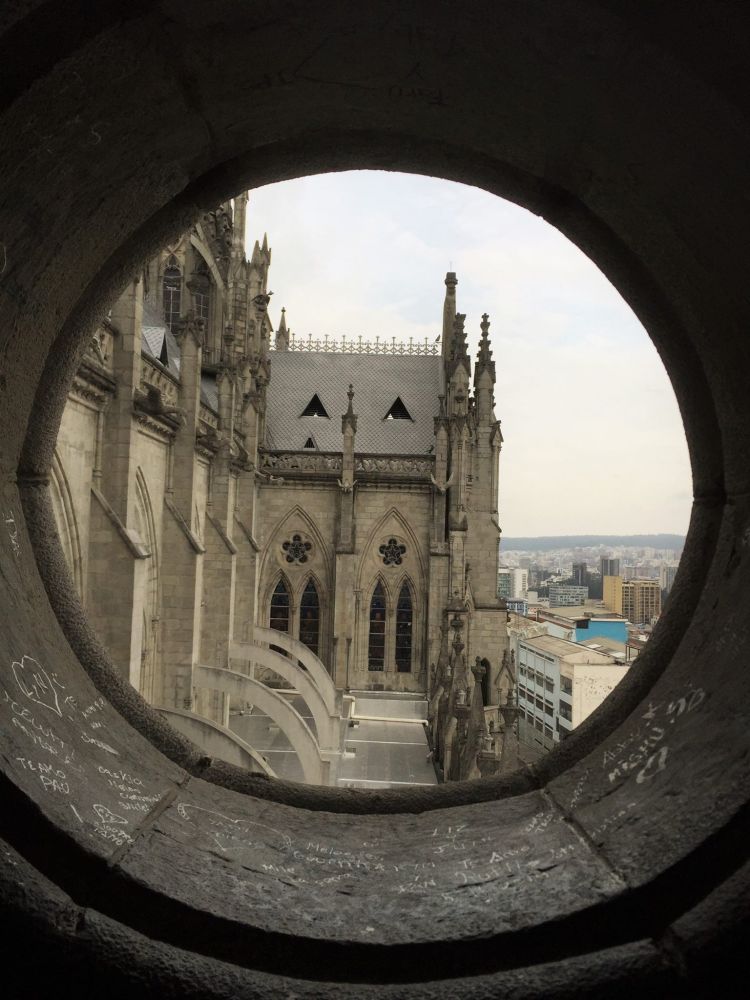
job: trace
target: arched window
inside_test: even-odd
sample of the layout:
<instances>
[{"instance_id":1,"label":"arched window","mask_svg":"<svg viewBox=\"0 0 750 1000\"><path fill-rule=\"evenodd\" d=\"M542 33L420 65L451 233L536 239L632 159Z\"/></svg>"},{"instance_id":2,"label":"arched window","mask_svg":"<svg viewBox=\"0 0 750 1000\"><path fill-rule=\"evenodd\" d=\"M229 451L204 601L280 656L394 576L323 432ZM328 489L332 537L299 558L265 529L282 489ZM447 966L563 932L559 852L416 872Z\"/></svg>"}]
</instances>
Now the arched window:
<instances>
[{"instance_id":1,"label":"arched window","mask_svg":"<svg viewBox=\"0 0 750 1000\"><path fill-rule=\"evenodd\" d=\"M173 332L174 326L180 318L181 310L182 275L176 256L170 255L163 275L163 297L164 319L167 326Z\"/></svg>"},{"instance_id":2,"label":"arched window","mask_svg":"<svg viewBox=\"0 0 750 1000\"><path fill-rule=\"evenodd\" d=\"M202 318L208 326L209 319L211 283L210 272L206 262L201 256L197 263L192 280L188 283L193 296L194 309L196 317Z\"/></svg>"},{"instance_id":3,"label":"arched window","mask_svg":"<svg viewBox=\"0 0 750 1000\"><path fill-rule=\"evenodd\" d=\"M288 633L290 628L290 594L284 580L279 580L272 594L270 610L270 628L281 632ZM286 652L277 646L271 645L272 649L286 656Z\"/></svg>"},{"instance_id":4,"label":"arched window","mask_svg":"<svg viewBox=\"0 0 750 1000\"><path fill-rule=\"evenodd\" d=\"M370 605L368 655L368 671L382 671L385 667L385 640L386 618L386 604L385 593L382 583L379 582L373 593Z\"/></svg>"},{"instance_id":5,"label":"arched window","mask_svg":"<svg viewBox=\"0 0 750 1000\"><path fill-rule=\"evenodd\" d=\"M307 584L302 595L300 606L299 638L315 655L319 655L320 619L320 610L318 593L312 578Z\"/></svg>"},{"instance_id":6,"label":"arched window","mask_svg":"<svg viewBox=\"0 0 750 1000\"><path fill-rule=\"evenodd\" d=\"M408 585L404 583L400 592L397 605L396 622L395 657L397 672L411 672L412 666L412 648L413 610L411 593Z\"/></svg>"}]
</instances>

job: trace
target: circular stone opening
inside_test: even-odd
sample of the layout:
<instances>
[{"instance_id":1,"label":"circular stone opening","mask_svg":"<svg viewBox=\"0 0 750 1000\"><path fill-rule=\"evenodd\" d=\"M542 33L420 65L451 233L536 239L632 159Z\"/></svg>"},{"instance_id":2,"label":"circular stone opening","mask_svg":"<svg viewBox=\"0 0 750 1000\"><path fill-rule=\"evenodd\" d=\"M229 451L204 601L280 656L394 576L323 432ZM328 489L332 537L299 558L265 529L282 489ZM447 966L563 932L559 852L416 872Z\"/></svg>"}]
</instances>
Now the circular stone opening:
<instances>
[{"instance_id":1,"label":"circular stone opening","mask_svg":"<svg viewBox=\"0 0 750 1000\"><path fill-rule=\"evenodd\" d=\"M596 981L678 981L712 924L696 907L715 889L726 914L737 889L722 883L740 867L745 851L738 835L746 773L745 691L734 669L744 634L741 612L748 570L744 437L747 419L737 247L743 223L715 179L746 160L740 139L727 124L721 146L683 163L682 184L650 152L665 141L676 151L705 123L727 122L720 89L708 95L687 59L664 72L664 52L649 53L638 66L609 58L615 40L625 52L632 26L596 6L571 28L571 12L508 11L501 30L489 6L455 25L447 13L410 5L418 31L385 3L342 20L324 4L259 26L254 9L226 4L220 21L189 6L163 24L137 9L110 34L107 10L78 37L32 18L14 23L10 52L31 31L39 58L18 75L4 113L6 200L0 259L6 335L0 454L3 470L3 691L7 809L1 829L14 864L34 887L35 919L50 937L50 954L96 957L101 975L121 984L150 970L151 983L193 975L217 992L237 973L204 959L221 959L263 977L402 983L467 974L492 976L491 990L528 962L552 964L557 990L598 951ZM650 331L672 376L684 417L695 473L696 504L679 590L638 678L533 777L539 788L499 802L500 784L486 781L425 797L331 795L250 782L199 757L158 723L113 675L70 594L44 492L55 428L81 334L142 259L188 223L197 207L274 176L367 164L464 178L543 213L603 267ZM149 808L137 824L121 823L121 793ZM30 909L10 878L6 895L15 914ZM437 879L423 873L425 845L432 842ZM93 84L113 63L119 70L106 89ZM410 83L417 44L419 75L439 83ZM636 93L643 98L637 124L628 113ZM721 348L706 334L723 319ZM243 45L258 44L258 61L249 65ZM64 64L55 53L60 36L69 49ZM39 578L25 530L39 552ZM249 120L247 93L258 102ZM698 203L692 189L712 192Z\"/></svg>"}]
</instances>

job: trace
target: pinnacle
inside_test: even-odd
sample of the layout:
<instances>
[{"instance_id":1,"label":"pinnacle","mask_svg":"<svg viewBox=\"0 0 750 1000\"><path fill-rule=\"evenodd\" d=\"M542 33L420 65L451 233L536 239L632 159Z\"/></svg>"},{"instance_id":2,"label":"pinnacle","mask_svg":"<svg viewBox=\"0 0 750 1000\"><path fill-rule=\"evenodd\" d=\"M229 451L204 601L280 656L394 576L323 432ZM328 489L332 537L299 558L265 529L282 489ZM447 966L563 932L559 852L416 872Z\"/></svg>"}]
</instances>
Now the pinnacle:
<instances>
[{"instance_id":1,"label":"pinnacle","mask_svg":"<svg viewBox=\"0 0 750 1000\"><path fill-rule=\"evenodd\" d=\"M490 370L494 381L495 373L495 364L492 358L492 351L490 347L489 334L490 323L488 314L484 312L480 326L482 332L479 347L475 372L475 377L483 370Z\"/></svg>"},{"instance_id":2,"label":"pinnacle","mask_svg":"<svg viewBox=\"0 0 750 1000\"><path fill-rule=\"evenodd\" d=\"M454 321L453 340L453 360L468 358L466 335L464 326L466 317L466 314L457 313Z\"/></svg>"}]
</instances>

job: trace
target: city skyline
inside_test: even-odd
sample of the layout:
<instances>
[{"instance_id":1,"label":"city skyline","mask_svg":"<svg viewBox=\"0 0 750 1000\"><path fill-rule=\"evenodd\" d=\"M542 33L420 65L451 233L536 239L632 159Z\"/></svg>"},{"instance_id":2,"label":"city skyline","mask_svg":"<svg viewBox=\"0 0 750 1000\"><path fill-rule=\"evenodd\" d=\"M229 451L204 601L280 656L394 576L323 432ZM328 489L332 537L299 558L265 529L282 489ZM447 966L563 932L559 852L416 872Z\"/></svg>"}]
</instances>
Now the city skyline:
<instances>
[{"instance_id":1,"label":"city skyline","mask_svg":"<svg viewBox=\"0 0 750 1000\"><path fill-rule=\"evenodd\" d=\"M457 309L465 314L470 347L475 356L482 312L489 312L491 340L497 369L496 410L505 438L500 471L500 523L506 535L686 532L691 500L691 482L685 437L674 395L655 348L630 308L591 261L553 227L522 209L476 188L430 178L362 171L314 176L252 190L248 210L248 253L266 231L273 253L269 289L275 292L269 311L275 327L283 305L290 329L299 336L358 337L434 342L440 331L445 272L458 273Z\"/></svg>"}]
</instances>

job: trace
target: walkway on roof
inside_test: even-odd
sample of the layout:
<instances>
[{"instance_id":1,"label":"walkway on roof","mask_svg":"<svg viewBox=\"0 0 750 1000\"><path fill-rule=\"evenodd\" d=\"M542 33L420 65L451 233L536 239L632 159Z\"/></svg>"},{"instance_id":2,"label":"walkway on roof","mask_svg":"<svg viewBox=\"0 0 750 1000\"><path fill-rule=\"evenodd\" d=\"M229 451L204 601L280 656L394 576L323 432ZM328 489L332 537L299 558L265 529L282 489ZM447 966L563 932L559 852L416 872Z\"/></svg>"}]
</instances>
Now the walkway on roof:
<instances>
[{"instance_id":1,"label":"walkway on roof","mask_svg":"<svg viewBox=\"0 0 750 1000\"><path fill-rule=\"evenodd\" d=\"M400 694L387 692L351 691L356 699L345 742L345 753L340 765L338 786L375 789L398 788L407 785L435 785L437 781L424 726L427 716L427 703L423 695Z\"/></svg>"}]
</instances>

